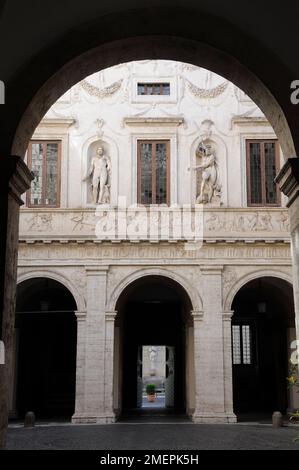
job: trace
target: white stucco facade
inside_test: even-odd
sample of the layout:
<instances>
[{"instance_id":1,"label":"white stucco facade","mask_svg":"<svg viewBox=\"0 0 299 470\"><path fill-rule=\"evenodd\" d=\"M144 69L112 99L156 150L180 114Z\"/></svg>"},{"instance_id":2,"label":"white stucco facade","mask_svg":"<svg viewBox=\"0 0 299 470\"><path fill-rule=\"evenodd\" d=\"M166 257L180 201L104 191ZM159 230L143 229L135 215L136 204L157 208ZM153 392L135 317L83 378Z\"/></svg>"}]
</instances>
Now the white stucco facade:
<instances>
[{"instance_id":1,"label":"white stucco facade","mask_svg":"<svg viewBox=\"0 0 299 470\"><path fill-rule=\"evenodd\" d=\"M117 303L123 291L133 282L145 276L159 276L173 280L184 289L192 305L186 336L186 412L197 422L235 422L236 418L233 408L231 330L232 305L235 295L247 282L263 277L273 277L292 283L292 276L288 214L283 195L279 207L247 207L246 143L247 139L276 139L273 130L259 109L243 92L221 77L198 67L169 61L144 61L120 65L91 76L71 89L52 107L36 130L32 140L57 140L61 142L61 192L59 208L23 207L20 217L20 239L18 269L18 282L35 277L47 277L58 281L68 288L76 301L78 322L75 423L112 423L121 411L121 389L119 372L118 327L114 325L117 314ZM137 206L137 140L166 140L170 142L170 207L157 207L155 212L160 230L164 213L171 234L149 236L149 232L139 232L138 217L142 209ZM195 206L199 188L198 175L191 167L197 164L196 149L201 141L209 141L217 160L219 190L210 203ZM103 147L111 162L110 204L94 206L88 191L88 183L83 181L97 146ZM175 213L181 213L183 205L193 215L200 210L202 238L197 244L183 233L174 237ZM109 236L109 213L116 211L120 200L128 224L134 224L130 232ZM137 94L137 83L169 82L170 96L141 96ZM289 404L290 408L298 406L293 395ZM289 328L290 337L294 337L294 328ZM154 226L149 217L148 228Z\"/></svg>"}]
</instances>

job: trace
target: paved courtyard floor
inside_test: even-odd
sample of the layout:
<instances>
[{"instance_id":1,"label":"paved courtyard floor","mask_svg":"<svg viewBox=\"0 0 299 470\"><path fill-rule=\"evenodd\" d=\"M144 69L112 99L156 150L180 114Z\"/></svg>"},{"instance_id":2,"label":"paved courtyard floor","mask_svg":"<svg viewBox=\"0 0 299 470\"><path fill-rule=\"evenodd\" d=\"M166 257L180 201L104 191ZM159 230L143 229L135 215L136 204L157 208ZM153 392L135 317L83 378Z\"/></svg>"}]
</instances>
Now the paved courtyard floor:
<instances>
[{"instance_id":1,"label":"paved courtyard floor","mask_svg":"<svg viewBox=\"0 0 299 470\"><path fill-rule=\"evenodd\" d=\"M34 428L26 428L19 426L11 426L8 431L7 448L11 450L24 449L46 449L119 450L183 450L246 449L252 450L271 449L299 450L299 441L294 442L294 438L299 434L299 428L290 426L277 429L273 429L270 425L246 424L214 425L196 425L189 422L178 422L174 421L166 423L152 422L148 423L140 422L117 423L112 425L86 425L52 424L38 425Z\"/></svg>"}]
</instances>

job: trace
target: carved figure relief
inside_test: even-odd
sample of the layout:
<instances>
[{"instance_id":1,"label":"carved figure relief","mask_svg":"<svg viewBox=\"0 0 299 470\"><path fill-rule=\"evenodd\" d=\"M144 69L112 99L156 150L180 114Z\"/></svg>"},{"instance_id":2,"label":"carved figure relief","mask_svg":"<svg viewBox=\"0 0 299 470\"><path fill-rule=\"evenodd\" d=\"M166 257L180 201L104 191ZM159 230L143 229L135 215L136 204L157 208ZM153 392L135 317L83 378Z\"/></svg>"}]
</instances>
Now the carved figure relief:
<instances>
[{"instance_id":1,"label":"carved figure relief","mask_svg":"<svg viewBox=\"0 0 299 470\"><path fill-rule=\"evenodd\" d=\"M52 214L47 214L40 213L33 215L27 222L28 226L28 230L31 231L33 230L41 232L47 232L52 231Z\"/></svg>"}]
</instances>

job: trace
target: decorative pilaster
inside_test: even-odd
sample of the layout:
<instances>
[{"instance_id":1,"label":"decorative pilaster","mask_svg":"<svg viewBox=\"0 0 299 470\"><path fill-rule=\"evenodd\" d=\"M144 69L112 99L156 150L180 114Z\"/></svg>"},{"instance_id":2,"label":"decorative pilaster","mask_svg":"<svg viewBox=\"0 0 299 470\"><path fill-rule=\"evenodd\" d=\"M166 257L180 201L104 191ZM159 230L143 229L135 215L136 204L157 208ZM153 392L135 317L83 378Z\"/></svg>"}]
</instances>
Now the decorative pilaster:
<instances>
[{"instance_id":1,"label":"decorative pilaster","mask_svg":"<svg viewBox=\"0 0 299 470\"><path fill-rule=\"evenodd\" d=\"M195 422L195 417L200 414L201 410L201 388L204 378L203 373L203 369L201 361L201 349L202 329L203 315L203 311L199 310L192 310L191 313L193 319L194 337L194 358L195 390L195 410L192 418Z\"/></svg>"},{"instance_id":2,"label":"decorative pilaster","mask_svg":"<svg viewBox=\"0 0 299 470\"><path fill-rule=\"evenodd\" d=\"M222 311L223 335L223 352L224 356L223 360L224 368L224 400L225 410L228 416L230 416L229 422L236 422L237 420L236 416L233 410L233 386L232 353L232 343L231 326L231 322L233 311Z\"/></svg>"},{"instance_id":3,"label":"decorative pilaster","mask_svg":"<svg viewBox=\"0 0 299 470\"><path fill-rule=\"evenodd\" d=\"M106 311L105 316L105 366L104 370L105 374L104 387L104 406L105 412L107 416L114 416L113 396L114 368L114 339L115 323L116 311Z\"/></svg>"},{"instance_id":4,"label":"decorative pilaster","mask_svg":"<svg viewBox=\"0 0 299 470\"><path fill-rule=\"evenodd\" d=\"M82 411L77 410L71 421L78 423L109 423L114 422L114 415L112 410L112 406L109 405L109 412L106 404L106 398L110 393L107 388L108 372L106 368L106 347L109 342L109 348L110 350L111 332L111 327L108 319L108 327L106 324L106 313L105 309L106 303L107 279L108 266L86 266L87 292L87 310L85 326L85 341L84 384L81 390L84 398L80 406ZM110 339L106 341L106 333Z\"/></svg>"},{"instance_id":5,"label":"decorative pilaster","mask_svg":"<svg viewBox=\"0 0 299 470\"><path fill-rule=\"evenodd\" d=\"M296 333L297 339L299 339L299 157L288 159L280 171L275 180L275 181L279 186L281 190L288 198L287 206L289 209L289 215L291 235L292 260L293 270L293 287L295 311Z\"/></svg>"},{"instance_id":6,"label":"decorative pilaster","mask_svg":"<svg viewBox=\"0 0 299 470\"><path fill-rule=\"evenodd\" d=\"M202 280L202 293L204 313L200 321L195 320L194 325L196 390L196 407L193 416L193 421L197 423L221 423L234 422L236 419L232 413L231 408L227 409L226 403L227 399L226 394L227 386L227 382L225 374L225 363L228 367L227 358L224 356L227 349L227 340L224 336L223 326L222 303L222 274L223 266L201 266ZM227 337L227 328L225 331Z\"/></svg>"},{"instance_id":7,"label":"decorative pilaster","mask_svg":"<svg viewBox=\"0 0 299 470\"><path fill-rule=\"evenodd\" d=\"M77 321L77 343L76 366L76 385L75 408L75 414L73 418L77 415L84 412L85 394L85 352L86 330L86 311L77 311L75 313Z\"/></svg>"}]
</instances>

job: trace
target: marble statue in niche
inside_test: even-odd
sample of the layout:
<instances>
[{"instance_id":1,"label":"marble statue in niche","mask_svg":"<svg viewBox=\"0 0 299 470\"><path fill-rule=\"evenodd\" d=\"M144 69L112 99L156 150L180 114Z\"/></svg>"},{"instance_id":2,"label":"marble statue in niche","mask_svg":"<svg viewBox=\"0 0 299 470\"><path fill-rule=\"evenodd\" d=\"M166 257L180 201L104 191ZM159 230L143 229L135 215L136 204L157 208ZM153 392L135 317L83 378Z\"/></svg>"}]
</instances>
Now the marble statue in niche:
<instances>
[{"instance_id":1,"label":"marble statue in niche","mask_svg":"<svg viewBox=\"0 0 299 470\"><path fill-rule=\"evenodd\" d=\"M221 193L221 187L219 183L219 173L218 169L217 160L211 144L205 141L201 141L198 146L196 152L196 158L200 160L201 164L192 167L193 170L201 172L201 180L199 186L199 193L196 199L196 203L210 203L220 201Z\"/></svg>"},{"instance_id":2,"label":"marble statue in niche","mask_svg":"<svg viewBox=\"0 0 299 470\"><path fill-rule=\"evenodd\" d=\"M89 169L86 176L83 180L88 182L91 186L93 201L94 204L106 204L110 203L111 170L111 165L110 158L105 155L103 147L99 146L96 151L96 155L92 157Z\"/></svg>"}]
</instances>

